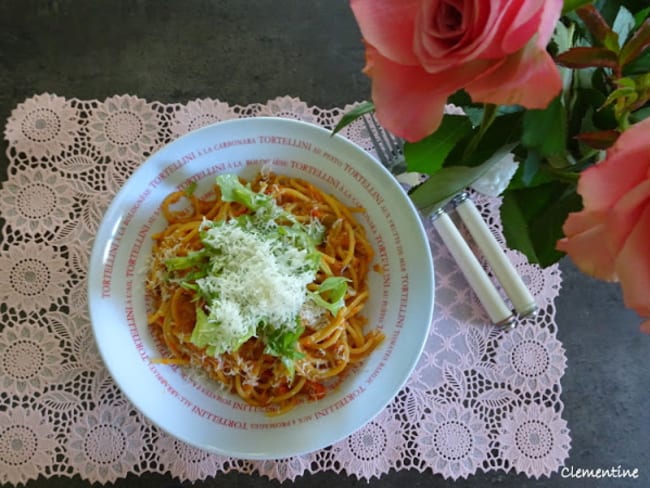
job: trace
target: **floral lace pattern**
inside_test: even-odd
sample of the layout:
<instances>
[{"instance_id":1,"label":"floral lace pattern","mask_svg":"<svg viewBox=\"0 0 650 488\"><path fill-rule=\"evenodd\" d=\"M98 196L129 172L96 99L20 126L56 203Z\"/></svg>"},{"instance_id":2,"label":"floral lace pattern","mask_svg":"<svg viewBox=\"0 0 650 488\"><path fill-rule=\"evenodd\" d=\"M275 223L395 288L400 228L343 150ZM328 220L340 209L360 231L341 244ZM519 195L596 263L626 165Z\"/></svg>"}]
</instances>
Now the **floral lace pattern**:
<instances>
[{"instance_id":1,"label":"floral lace pattern","mask_svg":"<svg viewBox=\"0 0 650 488\"><path fill-rule=\"evenodd\" d=\"M507 253L532 291L541 310L536 317L521 320L513 330L502 331L487 325L485 313L450 255L431 226L426 224L434 259L436 280L435 313L425 351L405 387L375 419L347 438L328 448L293 458L263 461L234 459L202 451L169 436L135 411L105 370L93 340L88 314L85 281L93 236L112 197L146 156L183 134L212 123L238 117L271 116L289 117L331 128L350 106L325 110L289 96L241 107L209 98L181 104L162 104L127 95L87 101L44 94L32 97L15 108L6 124L8 179L0 184L0 213L3 220L0 245L0 369L0 483L23 483L40 475L78 475L91 482L110 483L131 473L158 472L193 481L222 472L256 473L282 481L310 472L329 470L367 480L395 469L431 470L451 479L465 478L478 471L509 470L536 478L556 473L568 456L570 437L562 412L560 381L566 367L565 351L556 336L554 301L561 286L559 268L538 269L513 250ZM473 198L499 240L503 243L498 210L500 199L474 192ZM372 142L362 122L345 127L343 135L372 153Z\"/></svg>"}]
</instances>

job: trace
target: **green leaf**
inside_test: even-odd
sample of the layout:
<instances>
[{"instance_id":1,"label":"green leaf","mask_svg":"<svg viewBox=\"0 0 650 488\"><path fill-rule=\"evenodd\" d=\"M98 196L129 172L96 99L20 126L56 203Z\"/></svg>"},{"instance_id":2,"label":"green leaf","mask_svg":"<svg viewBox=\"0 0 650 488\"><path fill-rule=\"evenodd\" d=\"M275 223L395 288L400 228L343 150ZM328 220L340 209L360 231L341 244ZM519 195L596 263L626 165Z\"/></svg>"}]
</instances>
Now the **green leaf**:
<instances>
[{"instance_id":1,"label":"green leaf","mask_svg":"<svg viewBox=\"0 0 650 488\"><path fill-rule=\"evenodd\" d=\"M616 53L619 53L619 44L618 35L612 29L605 19L593 4L584 5L577 9L577 13L593 37L595 42L601 46Z\"/></svg>"},{"instance_id":2,"label":"green leaf","mask_svg":"<svg viewBox=\"0 0 650 488\"><path fill-rule=\"evenodd\" d=\"M618 125L611 108L600 109L605 101L605 96L598 90L590 88L582 88L574 91L570 110L566 111L569 118L567 131L569 135L567 141L567 147L570 152L580 157L581 149L579 142L572 135L584 132L614 128Z\"/></svg>"},{"instance_id":3,"label":"green leaf","mask_svg":"<svg viewBox=\"0 0 650 488\"><path fill-rule=\"evenodd\" d=\"M635 15L635 27L639 27L650 15L650 7L647 7L643 9L638 11Z\"/></svg>"},{"instance_id":4,"label":"green leaf","mask_svg":"<svg viewBox=\"0 0 650 488\"><path fill-rule=\"evenodd\" d=\"M474 144L476 135L481 131L481 127L476 127L457 143L446 159L445 166L479 166L489 159L504 146L514 147L520 143L522 131L522 122L524 114L523 110L512 112L497 116L492 122L481 138L471 151L466 150Z\"/></svg>"},{"instance_id":5,"label":"green leaf","mask_svg":"<svg viewBox=\"0 0 650 488\"><path fill-rule=\"evenodd\" d=\"M511 190L530 187L537 186L553 181L552 177L546 173L541 171L542 163L542 159L538 152L534 150L530 150L526 155L526 157L519 165L508 186L508 190Z\"/></svg>"},{"instance_id":6,"label":"green leaf","mask_svg":"<svg viewBox=\"0 0 650 488\"><path fill-rule=\"evenodd\" d=\"M545 110L528 110L524 116L523 125L522 143L527 147L537 149L542 156L547 156L561 154L566 151L567 131L567 121L565 109L562 105L560 97L556 97Z\"/></svg>"},{"instance_id":7,"label":"green leaf","mask_svg":"<svg viewBox=\"0 0 650 488\"><path fill-rule=\"evenodd\" d=\"M595 149L602 150L607 149L612 146L619 136L621 132L614 130L604 130L606 131L588 132L579 134L575 136L576 139L590 147Z\"/></svg>"},{"instance_id":8,"label":"green leaf","mask_svg":"<svg viewBox=\"0 0 650 488\"><path fill-rule=\"evenodd\" d=\"M627 98L627 102L634 102L638 97L638 96L634 80L626 77L618 79L616 84L620 87L611 92L608 96L604 104L605 105L623 103Z\"/></svg>"},{"instance_id":9,"label":"green leaf","mask_svg":"<svg viewBox=\"0 0 650 488\"><path fill-rule=\"evenodd\" d=\"M567 51L560 53L556 58L557 63L566 67L577 69L592 67L603 67L613 69L618 69L619 62L617 53L609 49L601 47L573 47Z\"/></svg>"},{"instance_id":10,"label":"green leaf","mask_svg":"<svg viewBox=\"0 0 650 488\"><path fill-rule=\"evenodd\" d=\"M629 3L628 0L597 0L592 3L598 11L602 17L606 21L608 25L613 25L617 15L620 8L623 3Z\"/></svg>"},{"instance_id":11,"label":"green leaf","mask_svg":"<svg viewBox=\"0 0 650 488\"><path fill-rule=\"evenodd\" d=\"M496 116L481 138L471 151L466 151L467 147L474 144L476 135L481 131L481 127L476 127L457 143L447 157L443 168L427 179L424 183L413 188L410 193L411 198L417 208L426 213L434 211L459 192L469 186L516 147L521 139L521 124L525 111L517 110Z\"/></svg>"},{"instance_id":12,"label":"green leaf","mask_svg":"<svg viewBox=\"0 0 650 488\"><path fill-rule=\"evenodd\" d=\"M581 206L580 196L575 192L575 186L559 182L552 182L547 184L524 189L507 190L504 194L501 210L501 216L505 238L508 246L525 254L530 262L546 267L555 263L564 255L556 249L556 242L563 237L562 227L569 213L580 210Z\"/></svg>"},{"instance_id":13,"label":"green leaf","mask_svg":"<svg viewBox=\"0 0 650 488\"><path fill-rule=\"evenodd\" d=\"M650 117L650 107L646 107L639 110L638 110L630 115L630 122L633 123L637 123L649 117Z\"/></svg>"},{"instance_id":14,"label":"green leaf","mask_svg":"<svg viewBox=\"0 0 650 488\"><path fill-rule=\"evenodd\" d=\"M374 103L370 101L364 101L359 104L343 115L337 124L332 131L332 136L338 132L351 123L357 119L368 113L373 112L375 109Z\"/></svg>"},{"instance_id":15,"label":"green leaf","mask_svg":"<svg viewBox=\"0 0 650 488\"><path fill-rule=\"evenodd\" d=\"M414 188L410 193L410 197L416 207L425 214L429 214L442 206L451 198L466 188L483 175L495 164L500 161L514 148L515 144L509 144L499 149L481 165L471 167L463 166L456 166L444 167L420 185Z\"/></svg>"},{"instance_id":16,"label":"green leaf","mask_svg":"<svg viewBox=\"0 0 650 488\"><path fill-rule=\"evenodd\" d=\"M541 157L537 151L530 151L526 159L523 164L520 164L516 173L521 169L521 182L526 186L531 186L535 178L539 172Z\"/></svg>"},{"instance_id":17,"label":"green leaf","mask_svg":"<svg viewBox=\"0 0 650 488\"><path fill-rule=\"evenodd\" d=\"M627 76L640 75L650 72L650 49L645 49L641 54L624 66L623 71L623 75Z\"/></svg>"},{"instance_id":18,"label":"green leaf","mask_svg":"<svg viewBox=\"0 0 650 488\"><path fill-rule=\"evenodd\" d=\"M467 116L470 120L473 127L477 126L481 123L482 117L483 119L484 110L483 106L477 107L479 106L469 106L465 107L462 107Z\"/></svg>"},{"instance_id":19,"label":"green leaf","mask_svg":"<svg viewBox=\"0 0 650 488\"><path fill-rule=\"evenodd\" d=\"M568 134L574 134L598 130L604 130L613 129L618 126L618 122L616 118L612 107L605 107L606 98L603 92L605 91L609 92L611 88L598 87L602 89L583 88L576 90L572 109L568 114L570 118L569 123ZM596 80L593 85L600 85L597 81L601 79L598 75L602 70L599 69L594 72L592 79ZM573 141L569 140L567 144L571 145Z\"/></svg>"},{"instance_id":20,"label":"green leaf","mask_svg":"<svg viewBox=\"0 0 650 488\"><path fill-rule=\"evenodd\" d=\"M588 4L592 2L592 0L564 0L564 3L562 13L565 14L569 13L575 10L584 5Z\"/></svg>"},{"instance_id":21,"label":"green leaf","mask_svg":"<svg viewBox=\"0 0 650 488\"><path fill-rule=\"evenodd\" d=\"M635 60L650 44L650 19L646 19L634 33L632 37L624 45L620 55L620 61L622 66L624 66Z\"/></svg>"},{"instance_id":22,"label":"green leaf","mask_svg":"<svg viewBox=\"0 0 650 488\"><path fill-rule=\"evenodd\" d=\"M404 153L408 171L432 174L439 170L442 166L447 156L458 142L471 131L472 127L470 120L466 116L446 114L443 118L440 126L433 134L415 143L405 143L404 148Z\"/></svg>"}]
</instances>

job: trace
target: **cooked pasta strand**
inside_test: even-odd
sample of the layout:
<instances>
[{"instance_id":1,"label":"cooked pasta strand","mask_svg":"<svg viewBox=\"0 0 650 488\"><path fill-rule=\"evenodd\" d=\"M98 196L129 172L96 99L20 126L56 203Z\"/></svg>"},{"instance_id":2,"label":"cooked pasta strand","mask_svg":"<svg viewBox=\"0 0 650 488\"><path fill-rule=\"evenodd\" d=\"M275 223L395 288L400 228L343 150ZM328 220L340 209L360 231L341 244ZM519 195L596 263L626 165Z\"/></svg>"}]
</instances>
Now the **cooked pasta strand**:
<instances>
[{"instance_id":1,"label":"cooked pasta strand","mask_svg":"<svg viewBox=\"0 0 650 488\"><path fill-rule=\"evenodd\" d=\"M153 235L153 248L146 286L150 307L148 315L149 325L167 349L167 355L154 361L162 364L189 365L200 369L251 405L259 407L274 415L284 413L299 403L320 398L342 381L352 365L365 359L385 338L380 330L364 331L366 320L361 313L369 295L368 278L373 251L363 228L352 215L363 209L350 208L306 181L276 174L259 174L250 184L255 191L271 195L285 211L290 211L297 221L306 222L316 219L324 226L325 236L318 249L321 254L320 269L310 289L317 289L319 284L329 277L338 276L348 280L348 289L342 308L334 315L327 311L313 323L303 316L304 331L297 344L302 358L295 360L295 372L290 372L280 358L267 353L263 341L254 335L236 351L213 356L189 341L196 322L196 307L202 305L195 292L168 278L166 262L170 257L187 256L202 248L199 230L203 220L225 221L250 211L242 205L221 201L219 187L202 199L181 191L172 193L162 202L161 211L167 221L165 229Z\"/></svg>"}]
</instances>

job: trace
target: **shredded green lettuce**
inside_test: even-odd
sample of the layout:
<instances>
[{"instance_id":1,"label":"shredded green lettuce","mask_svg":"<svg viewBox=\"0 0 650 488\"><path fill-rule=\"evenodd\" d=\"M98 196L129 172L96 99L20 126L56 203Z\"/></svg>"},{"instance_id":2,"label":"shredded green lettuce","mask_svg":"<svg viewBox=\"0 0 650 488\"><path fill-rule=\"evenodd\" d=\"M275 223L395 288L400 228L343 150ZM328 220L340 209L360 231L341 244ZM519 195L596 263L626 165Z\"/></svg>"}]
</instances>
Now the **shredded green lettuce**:
<instances>
[{"instance_id":1,"label":"shredded green lettuce","mask_svg":"<svg viewBox=\"0 0 650 488\"><path fill-rule=\"evenodd\" d=\"M303 357L298 345L299 337L304 331L298 314L285 323L279 323L264 315L252 317L247 304L257 293L262 294L263 290L251 290L246 303L238 304L235 297L226 298L219 293L219 280L226 277L232 278L232 259L229 253L232 248L245 249L243 242L258 243L261 247L268 246L268 255L272 255L280 269L306 277L305 284L314 280L320 267L321 255L317 248L324 236L324 228L320 222L313 220L307 224L299 222L292 214L279 207L271 196L253 191L249 184L243 185L235 174L225 174L215 177L224 201L241 203L253 212L227 221L204 221L198 234L204 247L185 256L170 257L166 262L169 278L197 294L196 322L190 338L191 343L214 356L227 351L235 351L252 336L260 337L264 343L266 353L280 358L292 379L295 371L295 361ZM316 291L311 292L304 288L304 301L311 301L335 315L344 304L348 280L340 277L330 277L323 281ZM223 241L234 242L225 235L242 236L237 245L224 246ZM224 317L234 317L236 322L224 322ZM238 327L225 327L237 323Z\"/></svg>"},{"instance_id":2,"label":"shredded green lettuce","mask_svg":"<svg viewBox=\"0 0 650 488\"><path fill-rule=\"evenodd\" d=\"M207 257L205 250L200 250L191 252L184 256L176 256L168 259L164 262L168 271L177 271L191 268L204 263Z\"/></svg>"},{"instance_id":3,"label":"shredded green lettuce","mask_svg":"<svg viewBox=\"0 0 650 488\"><path fill-rule=\"evenodd\" d=\"M216 182L221 191L223 201L241 203L251 210L256 211L262 208L269 208L276 204L270 196L256 192L251 189L250 184L245 185L241 183L237 175L233 173L218 175L216 178Z\"/></svg>"},{"instance_id":4,"label":"shredded green lettuce","mask_svg":"<svg viewBox=\"0 0 650 488\"><path fill-rule=\"evenodd\" d=\"M206 347L219 338L214 336L219 334L218 327L212 327L208 322L207 316L203 310L202 307L197 305L195 308L196 316L195 326L192 332L191 339L190 339L193 344L198 347Z\"/></svg>"},{"instance_id":5,"label":"shredded green lettuce","mask_svg":"<svg viewBox=\"0 0 650 488\"><path fill-rule=\"evenodd\" d=\"M189 197L193 195L195 192L198 185L196 182L197 181L192 181L187 187L185 190L185 195Z\"/></svg>"},{"instance_id":6,"label":"shredded green lettuce","mask_svg":"<svg viewBox=\"0 0 650 488\"><path fill-rule=\"evenodd\" d=\"M311 300L321 307L327 309L332 315L336 315L341 308L345 305L344 299L347 292L347 286L348 278L332 276L325 279L319 286L317 290L307 293Z\"/></svg>"},{"instance_id":7,"label":"shredded green lettuce","mask_svg":"<svg viewBox=\"0 0 650 488\"><path fill-rule=\"evenodd\" d=\"M304 354L298 350L298 340L304 331L304 327L298 325L295 329L291 330L285 329L270 329L263 331L263 339L266 346L264 352L280 358L288 371L290 382L292 381L295 373L294 361L303 358Z\"/></svg>"}]
</instances>

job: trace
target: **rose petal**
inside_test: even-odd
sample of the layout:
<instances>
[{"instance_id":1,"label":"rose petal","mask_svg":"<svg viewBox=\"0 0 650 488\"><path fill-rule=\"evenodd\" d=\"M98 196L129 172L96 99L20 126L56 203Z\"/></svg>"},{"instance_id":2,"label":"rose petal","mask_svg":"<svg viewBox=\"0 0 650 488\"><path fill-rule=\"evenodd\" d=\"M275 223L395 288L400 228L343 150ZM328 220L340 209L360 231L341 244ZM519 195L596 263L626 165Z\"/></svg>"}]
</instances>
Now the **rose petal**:
<instances>
[{"instance_id":1,"label":"rose petal","mask_svg":"<svg viewBox=\"0 0 650 488\"><path fill-rule=\"evenodd\" d=\"M541 49L545 49L549 42L555 30L555 28L560 17L564 4L564 0L543 0L543 10L537 37L537 46Z\"/></svg>"},{"instance_id":2,"label":"rose petal","mask_svg":"<svg viewBox=\"0 0 650 488\"><path fill-rule=\"evenodd\" d=\"M608 230L610 237L610 244L614 252L618 253L638 224L642 214L646 209L650 207L650 179L641 182L635 187L628 191L614 206L611 211L607 222ZM650 251L650 232L647 236L648 240L646 248Z\"/></svg>"},{"instance_id":3,"label":"rose petal","mask_svg":"<svg viewBox=\"0 0 650 488\"><path fill-rule=\"evenodd\" d=\"M372 46L366 46L366 66L364 70L372 79L372 99L375 104L377 117L385 128L396 135L410 141L416 141L428 135L438 128L443 114L448 95L458 90L462 85L455 84L460 80L470 79L485 68L483 63L468 64L464 70L456 70L457 76L452 78L443 73L429 74L419 67L398 64L383 56Z\"/></svg>"},{"instance_id":4,"label":"rose petal","mask_svg":"<svg viewBox=\"0 0 650 488\"><path fill-rule=\"evenodd\" d=\"M504 59L502 63L475 80L464 86L474 102L510 105L518 104L530 109L544 109L560 91L562 87L562 83L558 69L550 55L544 50L539 49L532 40L519 52ZM534 90L530 87L534 81Z\"/></svg>"},{"instance_id":5,"label":"rose petal","mask_svg":"<svg viewBox=\"0 0 650 488\"><path fill-rule=\"evenodd\" d=\"M351 0L350 5L365 41L373 46L384 56L401 64L412 65L419 64L413 50L413 45L415 22L415 18L420 7L421 0Z\"/></svg>"},{"instance_id":6,"label":"rose petal","mask_svg":"<svg viewBox=\"0 0 650 488\"><path fill-rule=\"evenodd\" d=\"M504 56L500 51L494 55L484 55L485 51L494 45L493 39L497 29L493 27L499 18L500 10L493 8L491 4L480 1L468 2L469 6L459 2L448 1L424 1L416 17L415 34L413 48L421 64L426 71L433 73L448 69L453 66L471 61L483 56L487 58Z\"/></svg>"},{"instance_id":7,"label":"rose petal","mask_svg":"<svg viewBox=\"0 0 650 488\"><path fill-rule=\"evenodd\" d=\"M650 171L650 158L647 157L648 139L648 133L650 130L650 118L647 118L635 124L629 129L622 133L613 147L608 152L608 158L615 155L619 152L634 152L641 151L647 156L642 159L646 162L646 166Z\"/></svg>"},{"instance_id":8,"label":"rose petal","mask_svg":"<svg viewBox=\"0 0 650 488\"><path fill-rule=\"evenodd\" d=\"M593 211L585 209L579 212L570 213L564 224L562 229L565 236L570 237L588 230L593 227L605 224L607 217L607 212L603 211Z\"/></svg>"},{"instance_id":9,"label":"rose petal","mask_svg":"<svg viewBox=\"0 0 650 488\"><path fill-rule=\"evenodd\" d=\"M553 33L557 22L560 16L563 5L563 0L545 0L541 6L539 0L505 0L501 3L493 1L489 2L501 16L495 20L493 39L486 39L485 44L481 48L484 52L482 56L495 58L514 53L523 48L537 33L536 44L541 50L545 49Z\"/></svg>"},{"instance_id":10,"label":"rose petal","mask_svg":"<svg viewBox=\"0 0 650 488\"><path fill-rule=\"evenodd\" d=\"M527 0L529 1L519 2L508 1L507 3L515 17L511 21L503 22L502 25L507 26L508 30L504 34L501 47L504 53L511 54L524 47L537 31L542 19L543 9L537 0Z\"/></svg>"},{"instance_id":11,"label":"rose petal","mask_svg":"<svg viewBox=\"0 0 650 488\"><path fill-rule=\"evenodd\" d=\"M645 139L646 149L639 147L638 135L647 138L647 133L640 123L623 134L617 141L613 149L609 151L605 160L589 168L581 173L577 191L582 197L584 207L593 210L608 209L618 201L641 181L647 179L650 168L650 157L648 156L647 139ZM633 132L633 137L623 137L629 132ZM630 147L624 147L628 142ZM645 130L650 131L650 126Z\"/></svg>"},{"instance_id":12,"label":"rose petal","mask_svg":"<svg viewBox=\"0 0 650 488\"><path fill-rule=\"evenodd\" d=\"M622 286L624 302L627 307L635 309L642 317L650 317L650 204L647 204L634 229L630 234L616 260L616 270Z\"/></svg>"},{"instance_id":13,"label":"rose petal","mask_svg":"<svg viewBox=\"0 0 650 488\"><path fill-rule=\"evenodd\" d=\"M587 274L603 280L612 281L616 280L615 263L616 256L612 254L607 245L595 245L595 243L607 243L607 229L604 223L596 224L592 226L586 226L582 223L575 223L570 221L581 220L585 216L581 213L570 214L565 225L573 226L584 229L576 234L569 235L557 242L556 248L568 254L572 260L581 271Z\"/></svg>"}]
</instances>

